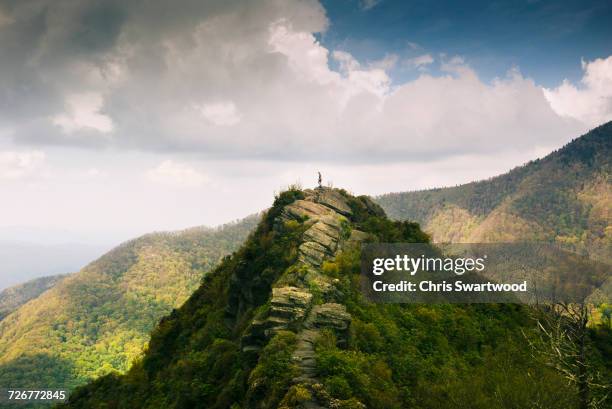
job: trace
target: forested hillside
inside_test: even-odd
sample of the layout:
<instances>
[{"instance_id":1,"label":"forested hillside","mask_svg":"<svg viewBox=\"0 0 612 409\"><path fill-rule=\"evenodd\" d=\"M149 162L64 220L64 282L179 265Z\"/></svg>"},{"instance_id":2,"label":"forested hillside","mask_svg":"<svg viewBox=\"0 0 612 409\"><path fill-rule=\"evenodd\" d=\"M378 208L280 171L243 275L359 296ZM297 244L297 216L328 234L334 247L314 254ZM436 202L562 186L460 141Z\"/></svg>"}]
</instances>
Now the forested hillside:
<instances>
[{"instance_id":1,"label":"forested hillside","mask_svg":"<svg viewBox=\"0 0 612 409\"><path fill-rule=\"evenodd\" d=\"M251 237L239 251L222 262L181 308L166 316L152 333L150 344L143 358L137 361L126 375L108 375L76 390L63 407L84 409L105 408L234 408L336 408L341 409L424 408L489 409L500 408L578 408L577 388L533 355L529 340L543 351L548 345L537 343L536 326L528 307L514 304L463 305L375 304L366 301L360 291L360 254L362 242L429 242L429 238L413 222L388 220L380 207L366 197L354 197L339 189L319 188L312 190L291 189L279 195ZM611 352L591 347L587 355L607 377L610 373ZM593 332L604 346L612 340L609 331Z\"/></svg>"},{"instance_id":2,"label":"forested hillside","mask_svg":"<svg viewBox=\"0 0 612 409\"><path fill-rule=\"evenodd\" d=\"M525 240L539 240L554 241L570 248L586 252L595 257L610 260L610 250L612 243L612 121L576 139L562 148L539 160L533 161L500 176L459 186L411 192L386 194L375 199L393 219L418 221L436 242L495 242Z\"/></svg>"},{"instance_id":3,"label":"forested hillside","mask_svg":"<svg viewBox=\"0 0 612 409\"><path fill-rule=\"evenodd\" d=\"M22 306L0 322L0 386L16 388L71 388L92 378L114 371L126 371L132 360L140 355L149 338L149 333L161 317L182 304L199 285L203 276L243 242L258 220L258 216L253 216L217 229L197 228L171 233L155 233L124 243L76 273L67 277L37 298Z\"/></svg>"},{"instance_id":4,"label":"forested hillside","mask_svg":"<svg viewBox=\"0 0 612 409\"><path fill-rule=\"evenodd\" d=\"M65 277L64 275L55 275L34 279L29 281L6 289L0 292L0 321L10 313L29 301L35 298L56 284L61 279Z\"/></svg>"}]
</instances>

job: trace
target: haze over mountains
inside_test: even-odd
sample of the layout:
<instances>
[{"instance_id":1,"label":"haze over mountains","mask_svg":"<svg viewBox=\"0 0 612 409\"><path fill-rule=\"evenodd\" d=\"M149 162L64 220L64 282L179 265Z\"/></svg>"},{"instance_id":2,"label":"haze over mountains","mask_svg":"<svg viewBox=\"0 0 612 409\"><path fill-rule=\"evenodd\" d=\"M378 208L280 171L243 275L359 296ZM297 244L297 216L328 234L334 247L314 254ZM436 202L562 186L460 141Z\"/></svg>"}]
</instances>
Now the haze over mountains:
<instances>
[{"instance_id":1,"label":"haze over mountains","mask_svg":"<svg viewBox=\"0 0 612 409\"><path fill-rule=\"evenodd\" d=\"M0 290L19 284L38 277L75 272L92 260L103 254L110 247L69 243L54 245L48 245L19 242L0 242L0 285Z\"/></svg>"},{"instance_id":2,"label":"haze over mountains","mask_svg":"<svg viewBox=\"0 0 612 409\"><path fill-rule=\"evenodd\" d=\"M13 226L0 226L0 290L36 278L56 274L64 274L78 271L83 267L120 243L143 234L125 230L120 226L115 226L110 230L86 230L80 231L51 227ZM33 253L38 256L32 258Z\"/></svg>"}]
</instances>

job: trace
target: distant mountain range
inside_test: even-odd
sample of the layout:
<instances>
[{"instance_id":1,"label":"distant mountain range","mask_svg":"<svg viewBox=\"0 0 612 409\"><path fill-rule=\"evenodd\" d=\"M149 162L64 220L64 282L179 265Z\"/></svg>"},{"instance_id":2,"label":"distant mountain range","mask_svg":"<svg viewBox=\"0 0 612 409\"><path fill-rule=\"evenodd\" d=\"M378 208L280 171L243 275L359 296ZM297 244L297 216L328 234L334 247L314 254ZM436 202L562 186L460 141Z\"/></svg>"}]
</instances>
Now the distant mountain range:
<instances>
[{"instance_id":1,"label":"distant mountain range","mask_svg":"<svg viewBox=\"0 0 612 409\"><path fill-rule=\"evenodd\" d=\"M47 290L52 287L60 280L66 276L64 275L57 275L38 278L6 289L0 292L0 321L9 314L29 301L37 297Z\"/></svg>"},{"instance_id":2,"label":"distant mountain range","mask_svg":"<svg viewBox=\"0 0 612 409\"><path fill-rule=\"evenodd\" d=\"M0 321L0 385L25 388L35 386L70 388L111 371L125 371L133 360L141 354L148 340L148 334L160 318L182 304L199 284L203 276L243 242L258 220L258 216L253 216L217 229L195 228L178 232L149 234L119 246L77 272L59 281L48 290L23 305ZM7 308L33 295L32 286L41 291L41 284L51 285L48 278L9 292Z\"/></svg>"},{"instance_id":3,"label":"distant mountain range","mask_svg":"<svg viewBox=\"0 0 612 409\"><path fill-rule=\"evenodd\" d=\"M386 194L375 199L393 219L417 221L438 242L501 242L523 240L553 241L571 249L586 253L593 257L610 261L612 244L612 122L608 122L578 138L542 159L536 160L516 168L505 174L485 180L452 187L410 192Z\"/></svg>"},{"instance_id":4,"label":"distant mountain range","mask_svg":"<svg viewBox=\"0 0 612 409\"><path fill-rule=\"evenodd\" d=\"M0 290L38 277L75 272L108 250L112 246L96 245L89 245L71 242L59 243L32 243L24 241L16 241L0 240Z\"/></svg>"}]
</instances>

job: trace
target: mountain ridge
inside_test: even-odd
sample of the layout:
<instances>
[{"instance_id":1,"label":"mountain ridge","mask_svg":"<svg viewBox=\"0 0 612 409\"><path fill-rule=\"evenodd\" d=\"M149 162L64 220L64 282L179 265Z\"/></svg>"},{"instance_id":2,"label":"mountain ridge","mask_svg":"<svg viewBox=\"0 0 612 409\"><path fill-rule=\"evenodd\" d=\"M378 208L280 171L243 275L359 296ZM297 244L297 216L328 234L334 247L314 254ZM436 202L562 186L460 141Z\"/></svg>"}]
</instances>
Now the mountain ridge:
<instances>
[{"instance_id":1,"label":"mountain ridge","mask_svg":"<svg viewBox=\"0 0 612 409\"><path fill-rule=\"evenodd\" d=\"M254 215L241 221L216 228L194 228L172 233L151 233L123 243L90 263L80 271L64 278L46 291L14 311L0 322L0 384L23 388L40 386L42 381L47 387L72 388L92 378L109 372L126 370L132 360L139 356L147 341L149 332L161 317L180 305L198 285L203 275L217 264L221 258L235 249L246 237L260 216Z\"/></svg>"},{"instance_id":2,"label":"mountain ridge","mask_svg":"<svg viewBox=\"0 0 612 409\"><path fill-rule=\"evenodd\" d=\"M552 241L574 250L588 253L593 257L609 261L608 249L612 242L612 222L610 212L612 205L612 162L612 122L608 122L571 141L563 147L542 158L517 167L506 173L484 180L457 186L399 193L390 193L374 198L392 218L415 220L439 242L482 242L528 240Z\"/></svg>"},{"instance_id":3,"label":"mountain ridge","mask_svg":"<svg viewBox=\"0 0 612 409\"><path fill-rule=\"evenodd\" d=\"M320 408L467 408L527 407L536 403L542 407L575 407L577 394L560 375L533 358L525 346L525 336L532 337L535 329L526 307L518 305L422 305L374 304L366 301L360 291L360 242L429 242L429 237L413 222L389 220L382 209L366 196L354 197L343 190L326 188L306 189L291 188L277 196L274 203L240 249L222 261L183 305L162 319L151 335L148 349L125 375L110 374L77 389L61 408L281 408L315 409Z\"/></svg>"},{"instance_id":4,"label":"mountain ridge","mask_svg":"<svg viewBox=\"0 0 612 409\"><path fill-rule=\"evenodd\" d=\"M36 298L44 292L52 287L60 280L66 277L66 274L60 274L58 275L46 276L30 280L24 283L13 286L3 290L0 293L0 321L12 312L31 300Z\"/></svg>"}]
</instances>

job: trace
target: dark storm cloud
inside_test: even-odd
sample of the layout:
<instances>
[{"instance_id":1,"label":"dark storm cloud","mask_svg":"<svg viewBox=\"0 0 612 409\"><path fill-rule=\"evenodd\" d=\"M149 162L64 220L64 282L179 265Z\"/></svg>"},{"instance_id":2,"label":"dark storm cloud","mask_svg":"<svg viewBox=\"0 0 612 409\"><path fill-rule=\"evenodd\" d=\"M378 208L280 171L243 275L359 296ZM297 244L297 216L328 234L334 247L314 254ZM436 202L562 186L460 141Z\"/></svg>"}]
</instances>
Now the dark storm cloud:
<instances>
[{"instance_id":1,"label":"dark storm cloud","mask_svg":"<svg viewBox=\"0 0 612 409\"><path fill-rule=\"evenodd\" d=\"M22 123L61 111L64 103L64 91L79 84L81 79L70 76L68 67L78 59L93 62L114 46L127 14L116 5L92 2L44 1L2 1L0 5L0 92L0 119L8 123L15 122Z\"/></svg>"},{"instance_id":2,"label":"dark storm cloud","mask_svg":"<svg viewBox=\"0 0 612 409\"><path fill-rule=\"evenodd\" d=\"M65 112L68 95L89 92L104 94L104 105L97 108L100 114L112 113L118 129L127 132L117 139L129 145L141 137L149 140L153 149L171 145L181 149L181 137L155 144L155 135L164 132L165 125L156 121L172 98L186 98L187 103L195 93L221 97L234 69L224 65L224 53L240 52L239 47L248 55L249 37L258 41L256 52L260 52L270 22L284 17L291 18L295 28L308 31L323 29L324 15L317 3L268 1L247 3L232 1L89 1L52 0L44 1L4 1L0 2L0 125L15 130L14 136L17 141L23 140L58 143L91 144L86 135L63 137L50 119ZM192 71L189 77L169 78L174 60L192 52L198 40L202 50L210 39L212 46L195 64L201 64L201 78ZM208 38L194 39L196 27L210 22L218 31L208 30ZM247 56L254 68L258 66L257 55ZM217 21L222 18L231 25L222 27ZM259 74L265 76L266 67L261 66ZM233 62L240 63L241 56L237 55ZM232 80L239 84L244 81L237 77Z\"/></svg>"}]
</instances>

